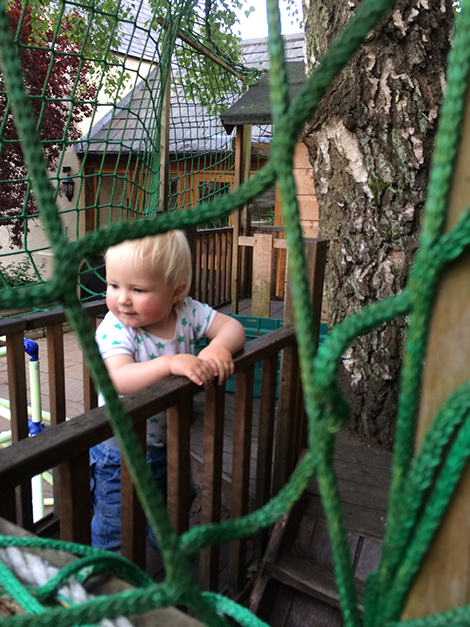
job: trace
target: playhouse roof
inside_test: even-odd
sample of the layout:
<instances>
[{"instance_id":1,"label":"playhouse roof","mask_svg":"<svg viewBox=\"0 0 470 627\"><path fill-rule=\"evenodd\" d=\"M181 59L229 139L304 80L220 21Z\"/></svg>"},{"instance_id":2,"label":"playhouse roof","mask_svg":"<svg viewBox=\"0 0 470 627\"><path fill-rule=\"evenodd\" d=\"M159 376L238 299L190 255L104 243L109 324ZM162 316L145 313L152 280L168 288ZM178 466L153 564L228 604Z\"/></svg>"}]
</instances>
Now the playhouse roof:
<instances>
[{"instance_id":1,"label":"playhouse roof","mask_svg":"<svg viewBox=\"0 0 470 627\"><path fill-rule=\"evenodd\" d=\"M250 87L248 91L221 115L221 120L228 134L230 134L235 126L246 124L269 124L272 122L269 92L269 77L267 72L255 83ZM306 80L304 60L286 63L290 98L293 99L301 92Z\"/></svg>"}]
</instances>

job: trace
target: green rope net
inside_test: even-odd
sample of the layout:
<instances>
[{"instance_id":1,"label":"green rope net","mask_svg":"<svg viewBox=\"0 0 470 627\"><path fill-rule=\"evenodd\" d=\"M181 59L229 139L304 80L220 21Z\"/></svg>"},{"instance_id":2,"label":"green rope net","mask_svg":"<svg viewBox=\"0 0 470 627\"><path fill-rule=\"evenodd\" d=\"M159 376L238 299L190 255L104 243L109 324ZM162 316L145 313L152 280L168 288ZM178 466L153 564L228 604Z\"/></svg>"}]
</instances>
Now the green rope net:
<instances>
[{"instance_id":1,"label":"green rope net","mask_svg":"<svg viewBox=\"0 0 470 627\"><path fill-rule=\"evenodd\" d=\"M73 236L63 227L67 218L57 212L57 190L63 162L51 177L35 106L45 117L50 101L46 90L29 100L20 64L25 44L12 31L4 0L0 4L0 58L6 110L12 113L24 154L25 170L15 181L21 183L23 242L28 238L27 220L39 218L53 252L51 277L45 282L0 291L0 308L42 306L58 301L63 304L86 355L94 381L105 397L107 414L118 439L149 522L155 530L167 574L166 581L158 585L129 571L127 577L141 585L137 590L97 599L66 609L45 607L26 591L18 592L16 581L1 568L2 586L33 613L0 621L8 627L90 625L102 619L177 604L186 605L208 625L227 625L223 612L245 625L264 624L242 607L216 594L201 593L194 579L191 564L194 554L203 547L244 537L274 523L298 498L316 474L329 524L338 587L345 625L355 627L360 624L351 559L332 464L333 436L347 421L347 408L335 386L341 356L354 338L397 316L409 315L409 328L398 419L389 517L380 568L367 581L364 622L369 625L395 624L400 618L410 584L424 557L470 452L470 426L465 421L469 408L468 383L458 388L441 408L418 456L413 460L413 440L431 304L441 269L460 254L470 241L470 214L466 211L453 231L442 233L469 72L470 6L462 2L449 62L446 99L443 105L425 214L420 248L406 288L400 295L375 304L335 327L316 355L303 247L292 168L294 147L303 123L313 115L320 99L371 30L393 5L392 0L363 0L353 18L307 81L304 93L289 103L277 4L269 0L272 116L275 129L268 163L243 186L212 201L204 193L195 212L190 188L180 211L160 211L162 175L160 149L163 133L164 96L167 77L187 48L176 42L180 22L193 10L190 2L184 2L159 31L152 29L153 19L140 34L144 48L153 48L158 67L145 74L141 66L136 69L135 88L142 95L131 109L118 99L125 76L121 66L114 75L115 105L123 119L136 123L115 148L121 162L127 164L124 176L110 170L100 150L101 141L113 147L113 128L104 125L80 143L84 155L98 154L95 173L80 172L76 183L87 199L85 211L94 228L84 232L78 218ZM175 534L130 422L113 387L95 344L93 328L77 294L77 278L83 260L102 254L105 248L127 238L137 238L175 228L189 228L225 218L232 212L262 196L276 182L279 188L290 255L290 267L303 386L309 425L309 450L284 488L264 507L241 519L191 529L181 536ZM97 22L79 22L74 27L83 29L83 48L74 52L81 67L93 61L86 45L88 35L112 43L116 27L116 13L101 8ZM412 626L469 624L470 606L412 622ZM63 98L70 124L75 104L94 102L76 77L73 94ZM220 171L233 167L231 150L214 150L212 144L208 153L220 152ZM179 156L191 152L190 139L173 134ZM5 116L0 127L3 152L13 142ZM56 543L56 547L88 556L93 549ZM46 41L58 42L61 34L57 31L34 44L42 50ZM48 75L63 53L51 48ZM40 270L34 260L37 250L25 249L39 279ZM94 6L84 2L75 6L94 17ZM28 200L32 193L40 214L29 213ZM26 543L16 538L1 538L0 545ZM42 600L57 585L57 581L37 596ZM143 147L125 151L134 141L143 142ZM44 546L44 539L27 540L30 545ZM59 19L64 17L65 5L57 5ZM74 205L67 210L76 217L80 210ZM54 139L62 148L69 138ZM200 92L192 102L206 102ZM206 93L216 93L219 85L213 85ZM29 11L25 8L18 19L24 19ZM220 85L220 96L230 92ZM146 133L132 131L143 125ZM215 98L208 110L216 111ZM138 28L129 18L129 28ZM110 62L105 54L101 64ZM442 460L439 473L436 460Z\"/></svg>"}]
</instances>

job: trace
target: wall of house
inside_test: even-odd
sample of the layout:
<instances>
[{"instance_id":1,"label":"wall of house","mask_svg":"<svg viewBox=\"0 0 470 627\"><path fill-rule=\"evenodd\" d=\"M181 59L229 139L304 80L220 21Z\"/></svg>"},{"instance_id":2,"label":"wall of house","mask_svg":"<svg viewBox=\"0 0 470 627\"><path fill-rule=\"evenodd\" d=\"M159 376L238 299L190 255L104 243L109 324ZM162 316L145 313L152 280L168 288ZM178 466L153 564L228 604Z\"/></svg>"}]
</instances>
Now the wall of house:
<instances>
[{"instance_id":1,"label":"wall of house","mask_svg":"<svg viewBox=\"0 0 470 627\"><path fill-rule=\"evenodd\" d=\"M296 145L294 155L293 168L293 172L296 185L300 217L303 235L306 238L316 238L318 235L318 203L315 196L313 182L313 168L309 160L307 147L300 140ZM280 194L278 188L276 191L276 198L275 225L283 225Z\"/></svg>"}]
</instances>

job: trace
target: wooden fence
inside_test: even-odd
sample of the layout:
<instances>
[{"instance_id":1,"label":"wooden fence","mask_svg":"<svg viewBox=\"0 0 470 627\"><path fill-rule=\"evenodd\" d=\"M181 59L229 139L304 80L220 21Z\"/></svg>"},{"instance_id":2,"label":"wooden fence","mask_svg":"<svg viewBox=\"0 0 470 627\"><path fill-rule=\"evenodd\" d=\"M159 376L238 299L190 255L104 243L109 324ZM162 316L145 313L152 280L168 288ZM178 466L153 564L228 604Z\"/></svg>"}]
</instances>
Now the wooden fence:
<instances>
[{"instance_id":1,"label":"wooden fence","mask_svg":"<svg viewBox=\"0 0 470 627\"><path fill-rule=\"evenodd\" d=\"M85 365L83 381L86 414L65 422L65 386L63 332L64 311L57 310L0 321L0 335L6 335L11 417L14 444L0 451L0 515L25 528L46 535L60 527L60 538L85 544L90 543L89 448L109 437L112 432L103 408L96 408L96 395ZM276 491L287 479L297 458L301 444L299 433L303 419L302 405L298 402L284 410L285 416L280 416L276 406L275 390L279 352L283 349L295 350L294 327L287 326L250 342L235 360L236 381L231 498L231 518L245 515L251 506L260 506L272 496L274 482ZM190 430L193 397L201 389L184 378L172 376L143 390L125 397L123 401L143 442L145 438L146 419L163 410L168 410L168 509L175 528L180 533L189 526ZM202 524L219 521L221 512L222 469L225 387L214 386L206 392L205 404L202 503ZM32 438L28 438L25 359L23 347L24 333L39 328L46 328L52 428ZM122 488L122 553L140 566L145 567L145 520L127 470L123 467ZM32 523L30 478L52 468L54 475L55 512L37 526ZM254 367L260 360L262 364L261 391L254 502L249 496ZM232 542L229 551L229 589L233 595L242 588L245 580L246 541ZM199 568L199 580L204 589L218 590L218 547L211 547L202 551ZM291 389L283 394L290 399L295 390L299 391L297 361L289 359L288 371L282 378ZM104 310L104 303L92 303L86 306L92 318ZM276 466L284 468L284 476L273 479L273 470ZM278 433L274 446L274 433L276 420ZM289 466L285 464L286 457L292 460ZM296 452L291 446L296 441Z\"/></svg>"},{"instance_id":2,"label":"wooden fence","mask_svg":"<svg viewBox=\"0 0 470 627\"><path fill-rule=\"evenodd\" d=\"M233 226L224 228L197 230L196 246L195 273L192 289L195 299L208 304L213 307L222 306L230 302L231 296L232 253L233 237Z\"/></svg>"}]
</instances>

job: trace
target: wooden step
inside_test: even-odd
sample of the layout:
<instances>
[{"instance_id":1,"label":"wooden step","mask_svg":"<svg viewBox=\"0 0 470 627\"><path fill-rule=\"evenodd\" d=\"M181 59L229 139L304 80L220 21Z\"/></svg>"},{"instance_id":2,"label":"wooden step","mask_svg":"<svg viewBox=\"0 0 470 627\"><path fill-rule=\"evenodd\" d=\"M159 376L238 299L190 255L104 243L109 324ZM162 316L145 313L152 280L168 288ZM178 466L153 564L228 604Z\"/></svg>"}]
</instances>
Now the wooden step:
<instances>
[{"instance_id":1,"label":"wooden step","mask_svg":"<svg viewBox=\"0 0 470 627\"><path fill-rule=\"evenodd\" d=\"M334 575L334 573L321 568L302 559L287 555L274 564L266 564L264 570L264 575L282 583L314 598L327 603L335 607L340 608L339 595ZM356 581L356 587L359 599L359 609L363 611L364 586L360 583Z\"/></svg>"}]
</instances>

